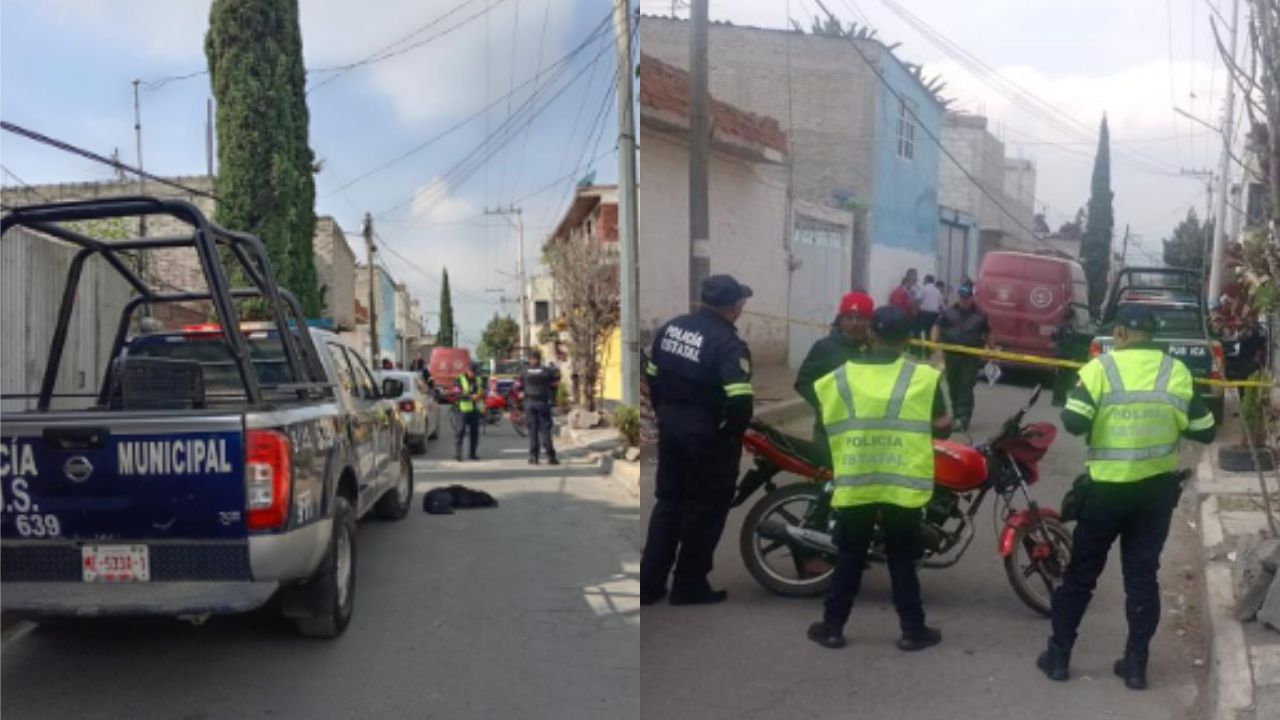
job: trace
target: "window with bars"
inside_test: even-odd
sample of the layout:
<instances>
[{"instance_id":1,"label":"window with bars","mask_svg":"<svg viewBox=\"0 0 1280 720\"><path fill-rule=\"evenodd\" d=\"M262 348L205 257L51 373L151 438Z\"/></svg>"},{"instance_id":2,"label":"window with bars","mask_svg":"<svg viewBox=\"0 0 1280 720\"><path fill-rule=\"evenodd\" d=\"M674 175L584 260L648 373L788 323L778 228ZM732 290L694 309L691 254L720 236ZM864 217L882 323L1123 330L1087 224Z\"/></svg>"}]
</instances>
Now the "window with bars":
<instances>
[{"instance_id":1,"label":"window with bars","mask_svg":"<svg viewBox=\"0 0 1280 720\"><path fill-rule=\"evenodd\" d=\"M914 104L903 100L900 104L897 126L897 156L903 159L911 161L914 157L915 135L916 127L914 113L915 109Z\"/></svg>"}]
</instances>

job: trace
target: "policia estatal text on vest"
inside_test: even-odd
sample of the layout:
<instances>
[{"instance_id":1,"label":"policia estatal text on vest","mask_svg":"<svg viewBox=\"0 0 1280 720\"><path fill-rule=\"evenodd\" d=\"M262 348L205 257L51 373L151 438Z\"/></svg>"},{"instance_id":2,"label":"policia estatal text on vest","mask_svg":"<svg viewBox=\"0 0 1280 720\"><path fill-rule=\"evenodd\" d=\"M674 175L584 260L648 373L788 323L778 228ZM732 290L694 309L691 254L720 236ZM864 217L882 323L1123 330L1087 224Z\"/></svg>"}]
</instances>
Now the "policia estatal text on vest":
<instances>
[{"instance_id":1,"label":"policia estatal text on vest","mask_svg":"<svg viewBox=\"0 0 1280 720\"><path fill-rule=\"evenodd\" d=\"M1079 626L1114 541L1120 537L1128 626L1124 655L1114 664L1114 671L1130 689L1145 689L1149 641L1155 633L1161 610L1157 575L1160 557L1181 490L1178 470L1180 437L1203 443L1211 442L1215 433L1213 415L1194 391L1191 373L1183 363L1164 354L1151 340L1157 322L1150 308L1124 305L1117 313L1114 335L1115 349L1087 363L1079 372L1079 383L1069 395L1062 414L1063 427L1070 433L1087 437L1087 464L1089 478L1074 534L1072 555L1061 586L1054 593L1052 604L1052 631L1047 650L1037 658L1037 665L1051 680L1064 681L1069 678L1069 662Z\"/></svg>"},{"instance_id":2,"label":"policia estatal text on vest","mask_svg":"<svg viewBox=\"0 0 1280 720\"><path fill-rule=\"evenodd\" d=\"M726 599L726 591L711 589L708 578L735 488L742 447L742 436L752 416L751 358L747 346L737 335L734 325L752 291L729 275L713 275L705 279L701 288L702 310L672 319L656 332L646 373L659 430L655 498L640 568L641 603L648 606L667 595L667 580L671 576L670 602L674 605L718 603Z\"/></svg>"},{"instance_id":3,"label":"policia estatal text on vest","mask_svg":"<svg viewBox=\"0 0 1280 720\"><path fill-rule=\"evenodd\" d=\"M934 472L933 437L947 437L951 423L940 388L940 374L935 368L903 358L903 350L913 328L911 317L897 307L887 306L876 309L871 317L871 351L863 357L847 363L817 381L814 387L833 460L834 489L831 505L836 518L835 539L838 553L822 620L810 626L807 637L822 646L833 649L845 646L843 628L851 613L876 524L882 528L895 608L899 616L901 634L897 647L905 651L917 651L941 642L941 632L926 625L915 562L923 555L920 538L921 509L932 497Z\"/></svg>"}]
</instances>

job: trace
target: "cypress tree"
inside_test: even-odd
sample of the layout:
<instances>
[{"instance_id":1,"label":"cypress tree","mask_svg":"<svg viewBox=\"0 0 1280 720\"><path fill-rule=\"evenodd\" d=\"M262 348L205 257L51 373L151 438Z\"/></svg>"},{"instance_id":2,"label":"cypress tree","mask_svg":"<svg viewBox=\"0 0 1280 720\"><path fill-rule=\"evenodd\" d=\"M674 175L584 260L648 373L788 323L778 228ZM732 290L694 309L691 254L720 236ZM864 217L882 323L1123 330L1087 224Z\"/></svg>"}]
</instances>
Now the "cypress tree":
<instances>
[{"instance_id":1,"label":"cypress tree","mask_svg":"<svg viewBox=\"0 0 1280 720\"><path fill-rule=\"evenodd\" d=\"M205 48L213 93L217 103L218 176L215 182L220 199L215 218L220 225L254 234L264 242L279 285L295 294L308 317L320 314L321 304L313 257L313 239L315 223L314 156L308 142L309 113L305 101L305 77L297 0L213 0Z\"/></svg>"},{"instance_id":2,"label":"cypress tree","mask_svg":"<svg viewBox=\"0 0 1280 720\"><path fill-rule=\"evenodd\" d=\"M1085 230L1081 244L1081 258L1088 282L1089 300L1090 307L1096 312L1100 309L1106 291L1110 266L1113 229L1114 224L1112 203L1114 195L1110 183L1109 134L1105 113L1101 123L1099 141L1093 171L1090 197Z\"/></svg>"},{"instance_id":3,"label":"cypress tree","mask_svg":"<svg viewBox=\"0 0 1280 720\"><path fill-rule=\"evenodd\" d=\"M437 336L437 345L441 347L455 347L453 312L447 268L443 272L443 276L440 299L440 326Z\"/></svg>"}]
</instances>

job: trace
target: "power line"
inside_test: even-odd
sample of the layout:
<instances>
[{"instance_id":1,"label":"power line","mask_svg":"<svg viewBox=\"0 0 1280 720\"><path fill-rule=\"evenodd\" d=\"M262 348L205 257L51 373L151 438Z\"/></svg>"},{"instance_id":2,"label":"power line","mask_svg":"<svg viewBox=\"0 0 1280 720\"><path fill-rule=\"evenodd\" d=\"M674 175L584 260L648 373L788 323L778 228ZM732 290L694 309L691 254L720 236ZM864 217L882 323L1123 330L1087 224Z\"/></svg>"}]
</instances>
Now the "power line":
<instances>
[{"instance_id":1,"label":"power line","mask_svg":"<svg viewBox=\"0 0 1280 720\"><path fill-rule=\"evenodd\" d=\"M532 96L512 115L511 122L504 122L457 163L446 171L438 180L446 187L457 187L466 182L498 152L517 135L526 123L531 123L586 72L585 66L557 90L540 107L536 107L537 93ZM383 217L413 203L416 197L416 192L406 200L380 213L377 217ZM592 64L599 62L601 58L610 48L606 44L591 61ZM442 196L422 210L428 212L447 196ZM526 109L525 117L520 119L518 124L514 124L517 119ZM489 146L491 142L497 143L491 150Z\"/></svg>"},{"instance_id":2,"label":"power line","mask_svg":"<svg viewBox=\"0 0 1280 720\"><path fill-rule=\"evenodd\" d=\"M84 158L109 166L117 170L131 173L173 188L192 194L220 201L221 199L215 194L189 187L165 178L141 170L115 159L106 157L63 141L61 141L6 121L0 121L0 129Z\"/></svg>"},{"instance_id":3,"label":"power line","mask_svg":"<svg viewBox=\"0 0 1280 720\"><path fill-rule=\"evenodd\" d=\"M970 172L945 146L937 135L919 117L916 111L898 89L894 87L885 76L883 70L867 56L854 38L846 36L857 55L867 66L889 93L899 101L900 105L912 118L915 124L960 171L963 175L1007 217L1030 237L1052 248L1051 244L1039 237L1037 233L1005 206L1003 202ZM827 8L823 0L815 0L819 7L833 20L838 22L838 18Z\"/></svg>"},{"instance_id":4,"label":"power line","mask_svg":"<svg viewBox=\"0 0 1280 720\"><path fill-rule=\"evenodd\" d=\"M537 57L537 66L536 73L540 74L542 70L542 60L546 34L549 19L551 0L547 0L544 9L544 16L539 41ZM532 125L526 126L518 162L516 166L516 176L513 186L518 188L522 172ZM589 89L591 80L589 79L587 84Z\"/></svg>"},{"instance_id":5,"label":"power line","mask_svg":"<svg viewBox=\"0 0 1280 720\"><path fill-rule=\"evenodd\" d=\"M556 73L530 95L530 100L554 83L572 61L605 32L607 19L590 33L584 41L554 63L515 88L512 93L494 100L482 108L442 131L424 141L352 179L324 195L326 198L345 190L362 181L418 153L480 117L516 92L539 80L544 74Z\"/></svg>"},{"instance_id":6,"label":"power line","mask_svg":"<svg viewBox=\"0 0 1280 720\"><path fill-rule=\"evenodd\" d=\"M308 89L307 94L327 85L354 69L397 57L448 35L475 20L487 14L506 0L494 0L479 11L467 17L436 34L403 47L395 47L426 31L460 11L467 6L473 4L477 0L464 0L463 2L410 33L360 60L346 64L322 70L334 74Z\"/></svg>"},{"instance_id":7,"label":"power line","mask_svg":"<svg viewBox=\"0 0 1280 720\"><path fill-rule=\"evenodd\" d=\"M6 166L0 163L0 170L15 180L24 188L30 191L42 200L47 203L51 201L37 189L29 184Z\"/></svg>"},{"instance_id":8,"label":"power line","mask_svg":"<svg viewBox=\"0 0 1280 720\"><path fill-rule=\"evenodd\" d=\"M520 7L520 0L515 0L515 5L509 73L509 91L507 97L506 115L509 122L511 112L511 102L514 91L514 83L516 72L516 60L518 48ZM501 164L502 173L500 178L498 195L503 195L506 180L508 161Z\"/></svg>"},{"instance_id":9,"label":"power line","mask_svg":"<svg viewBox=\"0 0 1280 720\"><path fill-rule=\"evenodd\" d=\"M880 0L887 8L919 33L928 41L972 73L989 87L1007 99L1018 108L1034 116L1065 135L1083 139L1094 137L1095 131L1020 85L1005 77L993 68L893 0ZM1115 155L1141 165L1156 174L1176 175L1176 171L1169 168L1160 161L1137 152L1116 149Z\"/></svg>"}]
</instances>

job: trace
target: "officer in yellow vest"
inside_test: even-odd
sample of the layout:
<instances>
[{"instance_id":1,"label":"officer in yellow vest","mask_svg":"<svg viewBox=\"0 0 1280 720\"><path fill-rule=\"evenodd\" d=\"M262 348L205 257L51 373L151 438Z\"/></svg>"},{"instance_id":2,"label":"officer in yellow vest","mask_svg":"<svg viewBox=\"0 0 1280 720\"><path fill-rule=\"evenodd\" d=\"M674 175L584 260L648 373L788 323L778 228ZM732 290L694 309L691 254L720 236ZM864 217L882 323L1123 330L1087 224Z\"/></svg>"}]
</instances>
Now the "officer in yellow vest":
<instances>
[{"instance_id":1,"label":"officer in yellow vest","mask_svg":"<svg viewBox=\"0 0 1280 720\"><path fill-rule=\"evenodd\" d=\"M870 334L873 349L863 357L847 363L815 382L815 391L831 449L835 487L831 503L836 520L835 542L839 551L822 620L810 626L807 637L826 648L844 647L843 628L850 615L876 524L882 528L895 605L903 632L897 646L904 651L917 651L941 642L941 632L926 625L915 564L922 554L920 535L921 510L933 494L934 464L932 438L948 436L951 421L940 388L940 372L929 366L903 357L903 350L913 328L912 318L899 308L885 305L872 314Z\"/></svg>"},{"instance_id":2,"label":"officer in yellow vest","mask_svg":"<svg viewBox=\"0 0 1280 720\"><path fill-rule=\"evenodd\" d=\"M1069 395L1061 417L1066 431L1087 437L1089 478L1074 534L1072 555L1063 582L1052 598L1052 630L1047 650L1037 658L1037 665L1052 681L1068 680L1070 656L1080 623L1114 540L1120 539L1129 632L1123 657L1114 664L1114 671L1131 690L1145 689L1148 647L1161 613L1157 575L1160 555L1169 530L1172 513L1180 495L1179 442L1182 436L1204 444L1212 441L1215 431L1212 413L1194 391L1191 373L1183 363L1166 355L1151 340L1158 324L1150 307L1128 304L1117 311L1113 350L1094 359L1080 369L1078 386Z\"/></svg>"},{"instance_id":3,"label":"officer in yellow vest","mask_svg":"<svg viewBox=\"0 0 1280 720\"><path fill-rule=\"evenodd\" d=\"M457 383L460 392L456 401L461 415L461 424L456 428L455 439L455 457L460 463L463 459L463 437L470 433L469 456L470 460L479 460L477 455L480 426L480 415L484 397L481 382L476 373L477 364L473 363L465 369L464 374L458 376Z\"/></svg>"}]
</instances>

